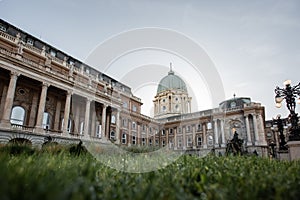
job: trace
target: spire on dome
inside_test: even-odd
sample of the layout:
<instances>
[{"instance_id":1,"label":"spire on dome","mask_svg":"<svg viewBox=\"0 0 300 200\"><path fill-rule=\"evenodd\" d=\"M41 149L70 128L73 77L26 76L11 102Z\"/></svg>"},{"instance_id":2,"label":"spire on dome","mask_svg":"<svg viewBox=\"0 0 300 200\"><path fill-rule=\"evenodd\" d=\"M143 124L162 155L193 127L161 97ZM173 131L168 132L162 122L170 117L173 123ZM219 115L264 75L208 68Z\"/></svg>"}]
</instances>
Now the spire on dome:
<instances>
[{"instance_id":1,"label":"spire on dome","mask_svg":"<svg viewBox=\"0 0 300 200\"><path fill-rule=\"evenodd\" d=\"M174 75L174 73L172 69L172 62L170 62L170 70L168 74L170 75Z\"/></svg>"}]
</instances>

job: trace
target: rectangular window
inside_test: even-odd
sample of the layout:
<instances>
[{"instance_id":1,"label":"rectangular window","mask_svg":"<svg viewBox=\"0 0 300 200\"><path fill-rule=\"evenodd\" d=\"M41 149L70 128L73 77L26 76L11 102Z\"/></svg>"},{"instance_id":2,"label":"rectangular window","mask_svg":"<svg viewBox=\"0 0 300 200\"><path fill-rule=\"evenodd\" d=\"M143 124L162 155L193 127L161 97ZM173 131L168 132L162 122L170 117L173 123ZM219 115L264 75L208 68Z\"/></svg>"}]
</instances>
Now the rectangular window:
<instances>
[{"instance_id":1,"label":"rectangular window","mask_svg":"<svg viewBox=\"0 0 300 200\"><path fill-rule=\"evenodd\" d=\"M177 141L178 144L177 144L179 148L182 147L182 137L178 137L178 141L177 139L178 143Z\"/></svg>"},{"instance_id":2,"label":"rectangular window","mask_svg":"<svg viewBox=\"0 0 300 200\"><path fill-rule=\"evenodd\" d=\"M125 119L123 119L122 122L123 127L127 127L127 120Z\"/></svg>"},{"instance_id":3,"label":"rectangular window","mask_svg":"<svg viewBox=\"0 0 300 200\"><path fill-rule=\"evenodd\" d=\"M146 144L146 140L143 136L142 141L142 145L145 146Z\"/></svg>"},{"instance_id":4,"label":"rectangular window","mask_svg":"<svg viewBox=\"0 0 300 200\"><path fill-rule=\"evenodd\" d=\"M149 146L152 146L152 139L150 137L149 142Z\"/></svg>"},{"instance_id":5,"label":"rectangular window","mask_svg":"<svg viewBox=\"0 0 300 200\"><path fill-rule=\"evenodd\" d=\"M191 132L191 126L190 125L186 127L186 131L187 133Z\"/></svg>"},{"instance_id":6,"label":"rectangular window","mask_svg":"<svg viewBox=\"0 0 300 200\"><path fill-rule=\"evenodd\" d=\"M212 129L212 124L213 123L209 122L207 124L207 129L210 129L208 130Z\"/></svg>"},{"instance_id":7,"label":"rectangular window","mask_svg":"<svg viewBox=\"0 0 300 200\"><path fill-rule=\"evenodd\" d=\"M133 104L132 109L135 113L137 111L137 107L134 105Z\"/></svg>"},{"instance_id":8,"label":"rectangular window","mask_svg":"<svg viewBox=\"0 0 300 200\"><path fill-rule=\"evenodd\" d=\"M34 44L34 41L32 39L28 38L27 40L27 44L32 45Z\"/></svg>"},{"instance_id":9,"label":"rectangular window","mask_svg":"<svg viewBox=\"0 0 300 200\"><path fill-rule=\"evenodd\" d=\"M164 128L161 132L162 135L165 135L165 131Z\"/></svg>"},{"instance_id":10,"label":"rectangular window","mask_svg":"<svg viewBox=\"0 0 300 200\"><path fill-rule=\"evenodd\" d=\"M102 129L101 125L97 125L96 130L96 137L101 138L101 127Z\"/></svg>"},{"instance_id":11,"label":"rectangular window","mask_svg":"<svg viewBox=\"0 0 300 200\"><path fill-rule=\"evenodd\" d=\"M156 146L159 146L159 140L157 138L155 141Z\"/></svg>"},{"instance_id":12,"label":"rectangular window","mask_svg":"<svg viewBox=\"0 0 300 200\"><path fill-rule=\"evenodd\" d=\"M126 138L126 133L123 133L122 136L122 144L126 144L127 143Z\"/></svg>"},{"instance_id":13,"label":"rectangular window","mask_svg":"<svg viewBox=\"0 0 300 200\"><path fill-rule=\"evenodd\" d=\"M197 130L198 132L202 130L201 124L198 124L197 126Z\"/></svg>"},{"instance_id":14,"label":"rectangular window","mask_svg":"<svg viewBox=\"0 0 300 200\"><path fill-rule=\"evenodd\" d=\"M132 144L135 145L136 145L136 136L133 135L132 138Z\"/></svg>"},{"instance_id":15,"label":"rectangular window","mask_svg":"<svg viewBox=\"0 0 300 200\"><path fill-rule=\"evenodd\" d=\"M162 146L165 147L165 140L162 141Z\"/></svg>"},{"instance_id":16,"label":"rectangular window","mask_svg":"<svg viewBox=\"0 0 300 200\"><path fill-rule=\"evenodd\" d=\"M201 146L202 144L202 137L198 136L197 139L197 146Z\"/></svg>"},{"instance_id":17,"label":"rectangular window","mask_svg":"<svg viewBox=\"0 0 300 200\"><path fill-rule=\"evenodd\" d=\"M0 24L0 30L4 32L6 32L7 29L6 28L4 25Z\"/></svg>"},{"instance_id":18,"label":"rectangular window","mask_svg":"<svg viewBox=\"0 0 300 200\"><path fill-rule=\"evenodd\" d=\"M169 130L170 135L171 134L173 134L173 129L171 127Z\"/></svg>"},{"instance_id":19,"label":"rectangular window","mask_svg":"<svg viewBox=\"0 0 300 200\"><path fill-rule=\"evenodd\" d=\"M173 139L171 137L169 140L169 148L173 148L174 144L173 143Z\"/></svg>"},{"instance_id":20,"label":"rectangular window","mask_svg":"<svg viewBox=\"0 0 300 200\"><path fill-rule=\"evenodd\" d=\"M55 57L56 56L56 52L53 50L51 50L50 53L51 56Z\"/></svg>"},{"instance_id":21,"label":"rectangular window","mask_svg":"<svg viewBox=\"0 0 300 200\"><path fill-rule=\"evenodd\" d=\"M192 136L187 136L187 147L192 147Z\"/></svg>"},{"instance_id":22,"label":"rectangular window","mask_svg":"<svg viewBox=\"0 0 300 200\"><path fill-rule=\"evenodd\" d=\"M134 129L135 131L136 127L136 123L134 122L132 122L132 129Z\"/></svg>"},{"instance_id":23,"label":"rectangular window","mask_svg":"<svg viewBox=\"0 0 300 200\"><path fill-rule=\"evenodd\" d=\"M181 127L178 127L178 128L177 132L180 133L181 133Z\"/></svg>"}]
</instances>

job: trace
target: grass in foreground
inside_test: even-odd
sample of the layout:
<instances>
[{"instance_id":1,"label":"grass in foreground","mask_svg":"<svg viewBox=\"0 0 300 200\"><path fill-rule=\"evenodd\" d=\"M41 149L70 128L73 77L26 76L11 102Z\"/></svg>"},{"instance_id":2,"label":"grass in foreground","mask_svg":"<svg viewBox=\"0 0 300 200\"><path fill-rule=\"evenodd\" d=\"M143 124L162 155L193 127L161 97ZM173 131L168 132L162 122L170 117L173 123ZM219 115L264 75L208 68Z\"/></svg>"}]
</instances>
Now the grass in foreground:
<instances>
[{"instance_id":1,"label":"grass in foreground","mask_svg":"<svg viewBox=\"0 0 300 200\"><path fill-rule=\"evenodd\" d=\"M183 156L174 163L159 171L141 174L131 174L117 171L108 167L97 161L88 154L77 156L71 155L66 148L53 148L47 151L30 151L13 153L6 147L1 147L0 152L0 199L41 199L45 200L62 199L156 199L299 199L300 193L300 162L284 162L252 157L217 157L209 156L201 159L189 156Z\"/></svg>"}]
</instances>

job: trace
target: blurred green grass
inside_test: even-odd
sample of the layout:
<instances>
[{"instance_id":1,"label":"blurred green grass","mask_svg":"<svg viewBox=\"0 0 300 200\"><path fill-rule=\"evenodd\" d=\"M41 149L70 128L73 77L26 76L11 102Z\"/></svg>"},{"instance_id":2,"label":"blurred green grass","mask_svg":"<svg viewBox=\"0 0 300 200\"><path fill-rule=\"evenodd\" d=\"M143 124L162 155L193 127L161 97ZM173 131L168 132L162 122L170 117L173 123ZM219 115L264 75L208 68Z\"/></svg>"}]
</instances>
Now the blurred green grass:
<instances>
[{"instance_id":1,"label":"blurred green grass","mask_svg":"<svg viewBox=\"0 0 300 200\"><path fill-rule=\"evenodd\" d=\"M160 170L148 173L134 174L114 170L99 162L88 153L84 153L77 157L69 152L70 147L52 146L39 150L33 150L29 147L23 146L1 146L0 151L0 200L21 199L39 200L68 199L82 200L89 199L205 199L300 199L300 161L289 162L272 160L256 157L223 157L209 156L201 158L186 155L182 156L175 162Z\"/></svg>"}]
</instances>

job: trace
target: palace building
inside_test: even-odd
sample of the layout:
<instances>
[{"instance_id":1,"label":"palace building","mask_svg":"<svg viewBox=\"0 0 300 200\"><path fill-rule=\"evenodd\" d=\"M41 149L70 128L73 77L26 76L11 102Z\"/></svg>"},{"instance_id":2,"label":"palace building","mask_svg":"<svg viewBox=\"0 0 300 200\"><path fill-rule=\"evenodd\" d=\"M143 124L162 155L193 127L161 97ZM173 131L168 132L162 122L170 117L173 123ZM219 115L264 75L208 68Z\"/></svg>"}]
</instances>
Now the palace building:
<instances>
[{"instance_id":1,"label":"palace building","mask_svg":"<svg viewBox=\"0 0 300 200\"><path fill-rule=\"evenodd\" d=\"M266 139L264 107L260 103L252 102L250 98L237 97L221 102L217 108L196 112L191 112L191 103L192 99L189 95L185 82L171 69L167 75L161 79L155 96L153 100L154 106L154 118L141 114L142 100L133 94L130 87L116 80L37 38L0 19L0 142L5 143L21 141L39 147L43 145L46 137L51 136L55 142L63 144L75 143L81 140L95 140L105 143L112 141L115 145L134 146L157 146L199 154L213 151L224 154L227 142L233 138L234 130L244 142L243 146L249 152L257 151L260 156L267 156L268 147Z\"/></svg>"}]
</instances>

